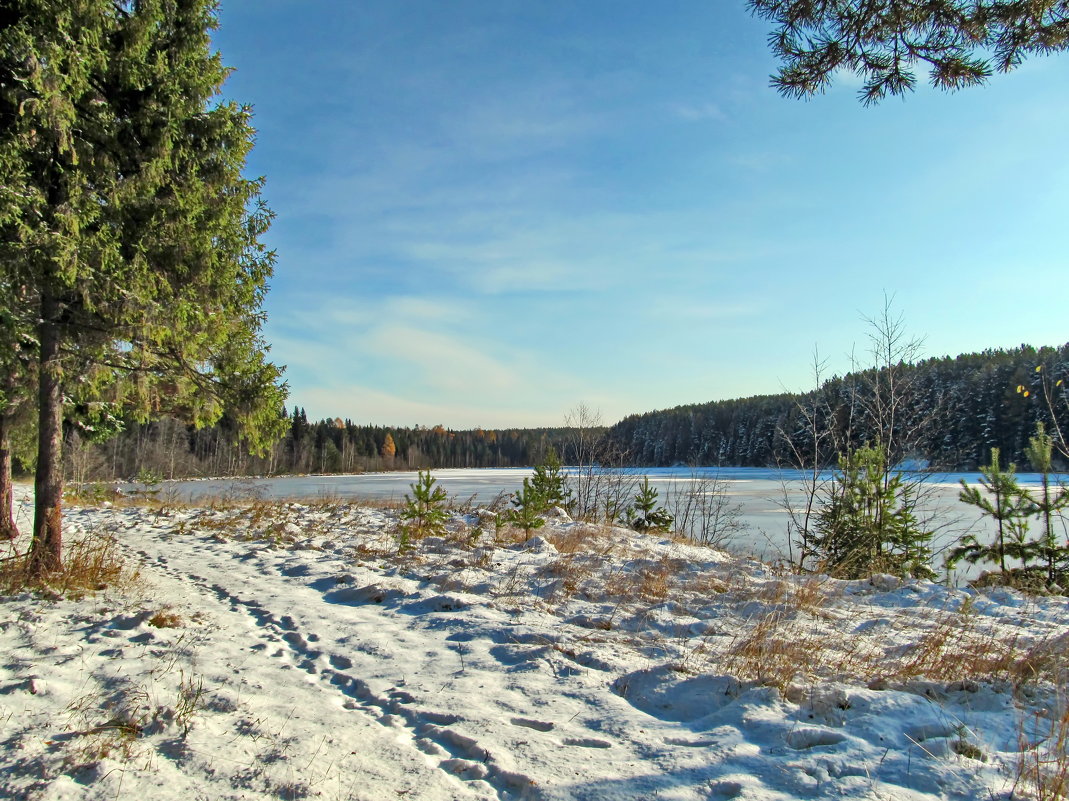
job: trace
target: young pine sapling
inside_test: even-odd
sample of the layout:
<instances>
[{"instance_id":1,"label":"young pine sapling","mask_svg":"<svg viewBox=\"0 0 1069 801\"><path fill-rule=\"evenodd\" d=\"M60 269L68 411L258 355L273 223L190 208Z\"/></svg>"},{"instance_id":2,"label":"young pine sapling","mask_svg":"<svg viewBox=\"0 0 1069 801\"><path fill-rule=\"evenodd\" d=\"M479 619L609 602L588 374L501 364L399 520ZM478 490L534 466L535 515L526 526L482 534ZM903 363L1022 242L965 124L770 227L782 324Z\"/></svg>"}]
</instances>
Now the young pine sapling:
<instances>
[{"instance_id":1,"label":"young pine sapling","mask_svg":"<svg viewBox=\"0 0 1069 801\"><path fill-rule=\"evenodd\" d=\"M675 518L659 505L659 494L657 490L650 486L648 477L644 477L643 482L625 514L624 522L629 526L637 531L668 531L672 525Z\"/></svg>"},{"instance_id":2,"label":"young pine sapling","mask_svg":"<svg viewBox=\"0 0 1069 801\"><path fill-rule=\"evenodd\" d=\"M984 545L972 534L965 534L947 558L947 566L952 567L962 559L972 564L983 561L997 563L1003 575L1007 572L1006 557L1027 561L1034 556L1035 549L1026 541L1030 503L1017 481L1014 463L1003 470L999 463L999 448L991 448L991 464L981 467L980 487L971 486L963 479L959 499L964 503L977 507L982 514L992 518L996 525L996 541Z\"/></svg>"},{"instance_id":3,"label":"young pine sapling","mask_svg":"<svg viewBox=\"0 0 1069 801\"><path fill-rule=\"evenodd\" d=\"M412 495L405 494L405 505L400 514L401 521L399 550L403 551L409 548L412 540L422 539L428 536L442 536L445 532L445 523L448 518L448 512L445 508L448 496L443 487L436 486L436 481L429 472L419 471L417 482L410 485Z\"/></svg>"}]
</instances>

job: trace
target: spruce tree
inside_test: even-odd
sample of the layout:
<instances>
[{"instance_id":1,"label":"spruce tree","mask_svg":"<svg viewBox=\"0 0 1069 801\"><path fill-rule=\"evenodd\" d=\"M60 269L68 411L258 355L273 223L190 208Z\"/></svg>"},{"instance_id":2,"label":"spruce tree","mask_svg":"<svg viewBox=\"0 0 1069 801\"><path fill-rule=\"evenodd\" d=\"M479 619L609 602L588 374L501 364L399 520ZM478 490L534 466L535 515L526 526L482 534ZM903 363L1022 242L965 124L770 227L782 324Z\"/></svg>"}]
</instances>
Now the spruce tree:
<instances>
[{"instance_id":1,"label":"spruce tree","mask_svg":"<svg viewBox=\"0 0 1069 801\"><path fill-rule=\"evenodd\" d=\"M568 484L568 478L555 448L550 445L541 464L535 466L531 482L535 490L542 498L546 507L555 506L569 507L572 502L572 492Z\"/></svg>"},{"instance_id":2,"label":"spruce tree","mask_svg":"<svg viewBox=\"0 0 1069 801\"><path fill-rule=\"evenodd\" d=\"M928 545L933 534L921 525L916 516L915 488L903 479L899 472L889 470L885 451L880 447L864 446L840 457L838 469L830 497L826 498L819 511L811 543L814 555L822 568L832 575L844 578L860 578L876 571L931 578L934 574L929 565L930 553Z\"/></svg>"},{"instance_id":3,"label":"spruce tree","mask_svg":"<svg viewBox=\"0 0 1069 801\"><path fill-rule=\"evenodd\" d=\"M548 505L546 497L530 478L524 478L521 489L513 495L512 503L514 508L508 515L508 520L523 530L525 534L525 541L529 539L532 531L542 527L546 521L542 516Z\"/></svg>"},{"instance_id":4,"label":"spruce tree","mask_svg":"<svg viewBox=\"0 0 1069 801\"><path fill-rule=\"evenodd\" d=\"M672 525L675 519L659 503L659 492L649 484L649 478L644 476L643 481L625 514L624 522L637 531L667 531Z\"/></svg>"},{"instance_id":5,"label":"spruce tree","mask_svg":"<svg viewBox=\"0 0 1069 801\"><path fill-rule=\"evenodd\" d=\"M261 448L282 432L280 370L266 360L261 307L275 257L259 241L273 217L259 197L262 182L241 175L253 138L250 108L218 99L227 72L209 40L217 19L211 0L21 0L9 4L0 39L0 284L20 289L10 310L21 326L32 326L37 374L38 447L31 569L39 577L61 567L62 438L65 397L107 399L140 420L169 410L200 426L226 415L249 444Z\"/></svg>"}]
</instances>

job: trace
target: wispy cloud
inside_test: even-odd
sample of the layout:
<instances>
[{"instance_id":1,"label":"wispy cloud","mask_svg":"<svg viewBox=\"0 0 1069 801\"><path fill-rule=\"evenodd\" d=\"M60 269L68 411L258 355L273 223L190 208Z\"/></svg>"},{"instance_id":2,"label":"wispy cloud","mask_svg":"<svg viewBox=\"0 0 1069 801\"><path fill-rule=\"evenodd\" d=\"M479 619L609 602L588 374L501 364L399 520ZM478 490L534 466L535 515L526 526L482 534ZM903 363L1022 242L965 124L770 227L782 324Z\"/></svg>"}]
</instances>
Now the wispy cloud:
<instances>
[{"instance_id":1,"label":"wispy cloud","mask_svg":"<svg viewBox=\"0 0 1069 801\"><path fill-rule=\"evenodd\" d=\"M309 387L295 401L305 407L313 419L329 415L346 417L359 424L370 422L380 424L410 426L443 424L455 429L486 428L513 428L520 420L527 426L560 424L564 410L540 405L541 397L530 403L501 404L496 397L480 402L456 402L438 397L418 398L404 388L398 393L391 393L372 386L356 383L327 387Z\"/></svg>"},{"instance_id":2,"label":"wispy cloud","mask_svg":"<svg viewBox=\"0 0 1069 801\"><path fill-rule=\"evenodd\" d=\"M226 5L238 77L262 72L261 95L238 93L267 111L251 169L268 174L267 197L279 215L269 239L280 255L266 329L278 361L289 363L295 403L323 404L320 414L364 416L362 398L385 420L393 409L424 422L554 421L575 400L602 406L607 417L675 403L776 388L796 362L804 372L810 342L823 340L831 353L856 334L856 320L842 321L842 309L864 308L886 288L912 287L933 328L1000 327L1025 337L1017 307L1029 318L1057 319L1057 292L1035 293L1034 286L1057 286L1067 169L1049 159L1065 126L1063 59L1031 59L1018 74L992 79L991 87L947 96L926 88L905 100L862 110L854 99L859 77L839 73L835 90L809 104L784 100L768 87L767 25L723 4L691 3L666 15L647 5L607 11L603 4L381 2L294 17L279 3ZM981 291L1005 265L1026 265L1033 280L1002 292ZM970 314L953 321L938 309L956 306L966 292Z\"/></svg>"},{"instance_id":3,"label":"wispy cloud","mask_svg":"<svg viewBox=\"0 0 1069 801\"><path fill-rule=\"evenodd\" d=\"M486 345L468 342L458 337L439 331L404 325L384 325L373 330L363 341L365 352L373 352L383 359L387 359L412 368L421 383L437 393L465 393L474 385L491 392L515 390L521 386L520 376L511 365L488 354Z\"/></svg>"},{"instance_id":4,"label":"wispy cloud","mask_svg":"<svg viewBox=\"0 0 1069 801\"><path fill-rule=\"evenodd\" d=\"M710 102L702 103L678 103L671 107L672 112L681 119L689 121L701 121L714 120L718 121L727 119L727 115L719 104Z\"/></svg>"},{"instance_id":5,"label":"wispy cloud","mask_svg":"<svg viewBox=\"0 0 1069 801\"><path fill-rule=\"evenodd\" d=\"M326 297L308 295L300 312L271 323L275 358L291 365L295 403L305 406L313 416L359 416L363 419L398 419L382 412L392 408L424 414L420 421L433 420L456 426L462 420L486 426L491 417L503 424L508 413L525 420L539 415L549 425L558 419L563 408L582 391L583 380L548 360L534 347L494 337L493 331L471 320L481 317L479 305L467 299L451 300L412 296L386 297L372 309L348 309L344 303ZM376 407L366 412L369 397ZM405 403L393 402L407 396Z\"/></svg>"}]
</instances>

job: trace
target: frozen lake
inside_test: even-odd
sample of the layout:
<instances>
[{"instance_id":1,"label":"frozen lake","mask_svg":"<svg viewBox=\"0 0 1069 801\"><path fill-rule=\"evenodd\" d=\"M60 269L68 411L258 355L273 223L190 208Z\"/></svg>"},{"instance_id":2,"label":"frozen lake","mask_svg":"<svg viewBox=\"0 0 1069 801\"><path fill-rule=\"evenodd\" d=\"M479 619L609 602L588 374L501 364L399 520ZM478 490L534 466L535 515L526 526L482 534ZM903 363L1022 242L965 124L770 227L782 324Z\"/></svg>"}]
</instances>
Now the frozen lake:
<instances>
[{"instance_id":1,"label":"frozen lake","mask_svg":"<svg viewBox=\"0 0 1069 801\"><path fill-rule=\"evenodd\" d=\"M803 486L799 472L759 468L706 468L697 472L719 479L719 488L740 508L745 529L730 539L730 550L772 560L789 557L788 516L784 508L785 498L799 501ZM218 479L165 482L165 490L184 500L196 501L214 497L297 499L332 498L349 501L402 501L417 476L416 471L351 475L315 475L246 479ZM957 501L962 478L971 484L978 483L979 473L923 474L926 498L923 507L939 529L933 541L937 567L943 562L939 552L953 544L966 530L977 529L986 537L990 532L989 522L980 519L975 509ZM447 469L431 471L434 477L457 502L489 503L501 493L518 491L531 469ZM670 492L684 489L695 481L695 472L689 468L635 469L620 472L639 481L646 476L664 499ZM1039 487L1039 474L1019 473L1020 482L1027 487Z\"/></svg>"}]
</instances>

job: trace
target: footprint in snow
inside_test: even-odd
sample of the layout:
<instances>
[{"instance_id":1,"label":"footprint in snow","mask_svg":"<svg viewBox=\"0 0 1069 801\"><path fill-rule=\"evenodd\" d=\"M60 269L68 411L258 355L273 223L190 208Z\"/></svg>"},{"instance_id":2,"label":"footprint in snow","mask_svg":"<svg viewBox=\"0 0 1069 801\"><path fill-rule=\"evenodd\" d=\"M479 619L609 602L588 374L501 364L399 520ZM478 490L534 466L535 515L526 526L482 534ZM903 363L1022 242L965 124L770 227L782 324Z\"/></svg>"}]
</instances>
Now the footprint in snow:
<instances>
[{"instance_id":1,"label":"footprint in snow","mask_svg":"<svg viewBox=\"0 0 1069 801\"><path fill-rule=\"evenodd\" d=\"M813 747L835 745L845 740L845 736L835 731L810 727L806 727L789 731L785 737L788 747L797 750L805 750Z\"/></svg>"},{"instance_id":2,"label":"footprint in snow","mask_svg":"<svg viewBox=\"0 0 1069 801\"><path fill-rule=\"evenodd\" d=\"M715 744L715 741L710 739L703 739L691 740L683 738L679 738L669 737L664 740L667 745L698 748L711 746Z\"/></svg>"},{"instance_id":3,"label":"footprint in snow","mask_svg":"<svg viewBox=\"0 0 1069 801\"><path fill-rule=\"evenodd\" d=\"M446 756L449 752L436 742L427 738L420 738L415 741L418 748L425 753L431 756Z\"/></svg>"},{"instance_id":4,"label":"footprint in snow","mask_svg":"<svg viewBox=\"0 0 1069 801\"><path fill-rule=\"evenodd\" d=\"M595 738L567 738L562 741L564 745L588 748L607 749L612 747L612 743L607 741Z\"/></svg>"},{"instance_id":5,"label":"footprint in snow","mask_svg":"<svg viewBox=\"0 0 1069 801\"><path fill-rule=\"evenodd\" d=\"M427 711L423 711L420 716L422 720L438 726L450 726L456 724L463 719L457 715ZM468 745L467 740L469 738L465 738L465 745ZM474 745L474 740L470 742Z\"/></svg>"},{"instance_id":6,"label":"footprint in snow","mask_svg":"<svg viewBox=\"0 0 1069 801\"><path fill-rule=\"evenodd\" d=\"M536 730L542 732L547 732L555 728L555 724L551 722L546 722L519 717L514 717L509 720L514 725Z\"/></svg>"},{"instance_id":7,"label":"footprint in snow","mask_svg":"<svg viewBox=\"0 0 1069 801\"><path fill-rule=\"evenodd\" d=\"M444 760L438 765L441 769L467 780L476 780L485 778L489 772L487 768L484 764L462 759L453 758Z\"/></svg>"},{"instance_id":8,"label":"footprint in snow","mask_svg":"<svg viewBox=\"0 0 1069 801\"><path fill-rule=\"evenodd\" d=\"M307 642L303 636L293 630L289 630L281 637L295 649L304 652L307 648Z\"/></svg>"},{"instance_id":9,"label":"footprint in snow","mask_svg":"<svg viewBox=\"0 0 1069 801\"><path fill-rule=\"evenodd\" d=\"M343 670L351 668L353 665L353 661L347 657L335 654L330 654L329 661L332 667L337 670Z\"/></svg>"}]
</instances>

